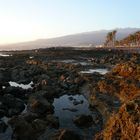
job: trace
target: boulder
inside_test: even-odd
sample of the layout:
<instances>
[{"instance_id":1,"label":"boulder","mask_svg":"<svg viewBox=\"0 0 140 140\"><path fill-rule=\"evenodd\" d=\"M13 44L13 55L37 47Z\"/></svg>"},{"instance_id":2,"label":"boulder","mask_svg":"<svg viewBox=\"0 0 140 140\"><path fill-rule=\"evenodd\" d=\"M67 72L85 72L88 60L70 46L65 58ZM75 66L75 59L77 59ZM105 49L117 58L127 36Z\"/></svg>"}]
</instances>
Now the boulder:
<instances>
[{"instance_id":1,"label":"boulder","mask_svg":"<svg viewBox=\"0 0 140 140\"><path fill-rule=\"evenodd\" d=\"M24 110L25 108L24 102L21 100L17 98L16 98L13 96L9 94L5 94L3 98L3 105L7 107L8 109L8 114L6 115L11 116L18 114Z\"/></svg>"},{"instance_id":2,"label":"boulder","mask_svg":"<svg viewBox=\"0 0 140 140\"><path fill-rule=\"evenodd\" d=\"M24 118L18 117L14 117L7 123L9 123L14 131L13 130L13 135L11 136L15 139L24 140L37 140L37 134L35 130L36 129L33 129L32 125L23 119Z\"/></svg>"},{"instance_id":3,"label":"boulder","mask_svg":"<svg viewBox=\"0 0 140 140\"><path fill-rule=\"evenodd\" d=\"M30 123L34 120L40 117L35 113L29 112L25 112L27 113L22 114L22 116L26 121Z\"/></svg>"},{"instance_id":4,"label":"boulder","mask_svg":"<svg viewBox=\"0 0 140 140\"><path fill-rule=\"evenodd\" d=\"M80 127L88 127L92 126L93 122L93 119L91 115L78 115L80 116L75 116L77 117L73 119L75 120L73 120L76 125Z\"/></svg>"},{"instance_id":5,"label":"boulder","mask_svg":"<svg viewBox=\"0 0 140 140\"><path fill-rule=\"evenodd\" d=\"M7 86L9 87L7 87L2 91L6 94L10 94L13 95L13 96L18 98L23 99L25 98L25 93L26 95L27 91L19 87Z\"/></svg>"},{"instance_id":6,"label":"boulder","mask_svg":"<svg viewBox=\"0 0 140 140\"><path fill-rule=\"evenodd\" d=\"M63 130L59 130L58 133L57 131L52 140L81 140L80 136L74 132L70 130L62 129Z\"/></svg>"},{"instance_id":7,"label":"boulder","mask_svg":"<svg viewBox=\"0 0 140 140\"><path fill-rule=\"evenodd\" d=\"M5 121L4 123L1 119L0 122L0 133L4 133L6 130L8 126L7 125L6 123L5 125Z\"/></svg>"},{"instance_id":8,"label":"boulder","mask_svg":"<svg viewBox=\"0 0 140 140\"><path fill-rule=\"evenodd\" d=\"M48 115L47 115L46 119L50 126L54 128L59 128L59 118L54 116L50 114Z\"/></svg>"},{"instance_id":9,"label":"boulder","mask_svg":"<svg viewBox=\"0 0 140 140\"><path fill-rule=\"evenodd\" d=\"M74 106L75 105L83 104L84 101L83 100L77 101L76 98L73 102Z\"/></svg>"},{"instance_id":10,"label":"boulder","mask_svg":"<svg viewBox=\"0 0 140 140\"><path fill-rule=\"evenodd\" d=\"M6 111L4 109L0 109L0 118L4 117L6 115Z\"/></svg>"},{"instance_id":11,"label":"boulder","mask_svg":"<svg viewBox=\"0 0 140 140\"><path fill-rule=\"evenodd\" d=\"M35 131L39 133L40 132L44 131L47 127L47 122L43 120L39 119L34 119L36 120L32 121L32 126Z\"/></svg>"},{"instance_id":12,"label":"boulder","mask_svg":"<svg viewBox=\"0 0 140 140\"><path fill-rule=\"evenodd\" d=\"M45 98L40 95L34 94L36 95L32 95L29 99L27 106L28 111L30 111L34 113L36 113L40 115L42 115L46 113L53 113L53 107L54 109L53 105L50 105L52 104L48 102Z\"/></svg>"},{"instance_id":13,"label":"boulder","mask_svg":"<svg viewBox=\"0 0 140 140\"><path fill-rule=\"evenodd\" d=\"M46 87L46 90L40 90L36 92L35 93L42 96L47 99L53 99L53 98L55 95L55 90L52 90L52 87Z\"/></svg>"}]
</instances>

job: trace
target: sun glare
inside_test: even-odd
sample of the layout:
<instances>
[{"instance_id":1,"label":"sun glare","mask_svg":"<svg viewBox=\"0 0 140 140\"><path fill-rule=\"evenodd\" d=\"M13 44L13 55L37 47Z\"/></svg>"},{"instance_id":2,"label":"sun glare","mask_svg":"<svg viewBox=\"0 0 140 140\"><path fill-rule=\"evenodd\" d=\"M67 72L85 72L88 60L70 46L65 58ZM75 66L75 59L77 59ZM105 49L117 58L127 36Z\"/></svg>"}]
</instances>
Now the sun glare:
<instances>
[{"instance_id":1,"label":"sun glare","mask_svg":"<svg viewBox=\"0 0 140 140\"><path fill-rule=\"evenodd\" d=\"M0 29L0 40L1 44L7 44L11 43L24 41L31 40L36 37L37 38L38 38L40 33L39 30L39 26L34 23L29 22L24 20L24 21L19 19L8 17L4 18L1 18Z\"/></svg>"}]
</instances>

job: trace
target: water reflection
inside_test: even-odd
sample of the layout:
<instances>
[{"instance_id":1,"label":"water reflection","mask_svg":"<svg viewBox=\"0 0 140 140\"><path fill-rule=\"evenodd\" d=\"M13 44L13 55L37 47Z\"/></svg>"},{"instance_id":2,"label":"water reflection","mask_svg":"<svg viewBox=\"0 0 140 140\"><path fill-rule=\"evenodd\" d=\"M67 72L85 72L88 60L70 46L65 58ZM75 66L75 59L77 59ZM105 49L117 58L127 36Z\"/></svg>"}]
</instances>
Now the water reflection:
<instances>
[{"instance_id":1,"label":"water reflection","mask_svg":"<svg viewBox=\"0 0 140 140\"><path fill-rule=\"evenodd\" d=\"M13 55L7 54L0 53L0 56L4 57L8 57Z\"/></svg>"},{"instance_id":2,"label":"water reflection","mask_svg":"<svg viewBox=\"0 0 140 140\"><path fill-rule=\"evenodd\" d=\"M32 88L33 81L32 83L32 81L28 84L19 84L15 82L10 81L10 83L9 81L10 86L17 87L21 87L23 89L28 89Z\"/></svg>"},{"instance_id":3,"label":"water reflection","mask_svg":"<svg viewBox=\"0 0 140 140\"><path fill-rule=\"evenodd\" d=\"M107 73L108 71L108 69L88 69L90 70L80 71L81 74L90 74L96 72L97 72L103 75Z\"/></svg>"},{"instance_id":4,"label":"water reflection","mask_svg":"<svg viewBox=\"0 0 140 140\"><path fill-rule=\"evenodd\" d=\"M61 128L70 129L74 131L83 137L87 140L92 138L94 133L97 131L98 131L98 126L96 126L81 128L77 127L73 122L73 120L76 116L81 115L92 115L94 118L97 114L97 112L91 111L89 108L89 104L87 99L82 95L64 95L59 98L55 98L53 104L55 108L55 112L54 115L59 117L60 127Z\"/></svg>"}]
</instances>

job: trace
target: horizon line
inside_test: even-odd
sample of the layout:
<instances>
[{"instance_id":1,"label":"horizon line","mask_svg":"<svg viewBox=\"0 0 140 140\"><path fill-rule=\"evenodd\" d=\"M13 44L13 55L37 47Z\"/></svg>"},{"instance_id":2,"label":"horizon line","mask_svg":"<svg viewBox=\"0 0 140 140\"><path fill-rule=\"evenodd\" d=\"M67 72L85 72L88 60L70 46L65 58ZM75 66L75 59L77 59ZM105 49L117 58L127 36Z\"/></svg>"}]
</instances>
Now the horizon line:
<instances>
[{"instance_id":1,"label":"horizon line","mask_svg":"<svg viewBox=\"0 0 140 140\"><path fill-rule=\"evenodd\" d=\"M48 37L44 38L43 37L41 38L31 40L23 41L22 41L10 43L6 43L2 44L0 42L0 47L3 46L8 46L15 45L19 44L32 42L37 41L49 39L54 39L64 37L75 35L82 34L84 34L92 32L108 31L114 30L125 29L133 29L131 28L136 29L140 29L140 28L136 27L116 27L114 28L102 29L89 31L85 31L76 33L75 31L75 33L60 35L59 37L59 35L54 37L50 37L46 38Z\"/></svg>"}]
</instances>

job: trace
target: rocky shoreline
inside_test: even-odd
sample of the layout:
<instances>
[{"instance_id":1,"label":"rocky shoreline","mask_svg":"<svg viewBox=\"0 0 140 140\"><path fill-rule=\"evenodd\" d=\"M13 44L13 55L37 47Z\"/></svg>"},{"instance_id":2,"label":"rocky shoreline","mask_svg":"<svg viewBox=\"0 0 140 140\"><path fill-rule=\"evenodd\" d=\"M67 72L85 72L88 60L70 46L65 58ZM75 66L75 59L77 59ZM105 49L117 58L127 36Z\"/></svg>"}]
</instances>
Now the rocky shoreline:
<instances>
[{"instance_id":1,"label":"rocky shoreline","mask_svg":"<svg viewBox=\"0 0 140 140\"><path fill-rule=\"evenodd\" d=\"M137 120L139 116L139 106L140 84L140 63L139 54L128 52L130 53L120 50L112 50L108 49L102 50L66 50L60 49L56 50L46 49L48 50L7 52L11 56L4 57L0 56L0 139L3 140L76 140L83 140L104 139L108 140L120 138L132 138L134 134L138 136L139 121ZM135 132L129 134L126 127L122 125L126 120L120 117L125 114L131 119L128 129L132 124L135 128ZM18 86L10 85L10 81L25 85L30 84L29 88L24 89ZM122 126L127 133L127 137L123 135ZM114 126L118 126L116 129L112 130ZM118 122L118 120L122 120L122 123ZM110 123L113 118L114 122ZM89 70L91 72L84 72Z\"/></svg>"}]
</instances>

